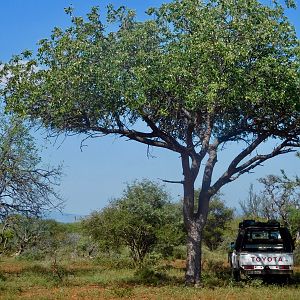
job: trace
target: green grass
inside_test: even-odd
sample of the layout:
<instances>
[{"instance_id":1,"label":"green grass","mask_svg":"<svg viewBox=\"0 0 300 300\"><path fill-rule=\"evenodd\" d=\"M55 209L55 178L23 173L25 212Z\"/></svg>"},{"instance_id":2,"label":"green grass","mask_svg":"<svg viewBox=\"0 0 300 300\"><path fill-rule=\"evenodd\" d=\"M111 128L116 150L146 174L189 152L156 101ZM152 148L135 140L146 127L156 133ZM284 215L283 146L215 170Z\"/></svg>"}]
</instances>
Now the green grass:
<instances>
[{"instance_id":1,"label":"green grass","mask_svg":"<svg viewBox=\"0 0 300 300\"><path fill-rule=\"evenodd\" d=\"M300 272L295 274L295 282L288 285L278 284L264 284L259 280L245 280L237 284L231 280L229 270L224 265L215 272L211 269L215 267L214 262L207 262L205 271L203 275L203 284L202 288L185 287L183 279L184 275L183 263L165 263L158 266L147 267L138 271L127 268L108 268L90 260L61 262L54 266L49 262L30 262L18 261L11 258L0 261L0 299L79 299L208 299L300 299ZM218 256L215 261L219 260Z\"/></svg>"}]
</instances>

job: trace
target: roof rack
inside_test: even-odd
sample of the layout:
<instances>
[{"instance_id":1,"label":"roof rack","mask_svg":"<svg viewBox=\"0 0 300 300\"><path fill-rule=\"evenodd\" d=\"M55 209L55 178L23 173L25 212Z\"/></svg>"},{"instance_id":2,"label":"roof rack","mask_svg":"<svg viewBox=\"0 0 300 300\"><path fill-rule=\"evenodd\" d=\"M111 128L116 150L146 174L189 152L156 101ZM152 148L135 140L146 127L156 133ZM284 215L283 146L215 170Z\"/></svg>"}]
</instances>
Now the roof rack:
<instances>
[{"instance_id":1,"label":"roof rack","mask_svg":"<svg viewBox=\"0 0 300 300\"><path fill-rule=\"evenodd\" d=\"M274 220L270 220L266 222L257 222L254 220L243 220L243 221L239 223L239 228L256 227L276 227L276 228L280 227L280 223L278 221Z\"/></svg>"}]
</instances>

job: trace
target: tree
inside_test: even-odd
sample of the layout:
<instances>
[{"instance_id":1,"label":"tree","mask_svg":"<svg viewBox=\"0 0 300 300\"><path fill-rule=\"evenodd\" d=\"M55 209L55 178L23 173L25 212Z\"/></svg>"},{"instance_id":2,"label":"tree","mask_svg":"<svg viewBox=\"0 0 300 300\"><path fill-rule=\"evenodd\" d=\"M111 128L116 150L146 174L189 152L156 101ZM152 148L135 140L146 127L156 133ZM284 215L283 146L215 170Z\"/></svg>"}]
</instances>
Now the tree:
<instances>
[{"instance_id":1,"label":"tree","mask_svg":"<svg viewBox=\"0 0 300 300\"><path fill-rule=\"evenodd\" d=\"M290 180L283 172L283 176L278 176L270 175L263 178L259 180L264 186L261 197L265 200L263 205L263 209L265 216L269 219L281 219L282 223L286 226L290 228L291 226L289 219L289 213L291 208L295 208L299 207L300 203L299 196L299 185L296 181Z\"/></svg>"},{"instance_id":2,"label":"tree","mask_svg":"<svg viewBox=\"0 0 300 300\"><path fill-rule=\"evenodd\" d=\"M12 232L12 237L10 241L10 249L14 251L15 255L18 256L22 254L26 250L31 247L34 247L39 241L45 232L45 227L43 223L43 220L32 217L28 217L20 215L10 215L5 219L4 224L7 224L7 228Z\"/></svg>"},{"instance_id":3,"label":"tree","mask_svg":"<svg viewBox=\"0 0 300 300\"><path fill-rule=\"evenodd\" d=\"M59 184L59 180L61 173L61 167L54 168L50 167L44 168L41 165L41 159L32 137L29 133L29 129L24 125L20 119L13 116L7 117L2 116L0 120L0 219L4 219L9 215L19 213L27 215L40 215L44 209L61 204L61 199L55 189Z\"/></svg>"},{"instance_id":4,"label":"tree","mask_svg":"<svg viewBox=\"0 0 300 300\"><path fill-rule=\"evenodd\" d=\"M207 1L191 0L174 0L156 9L148 9L151 19L141 22L136 21L134 11L121 7L117 10L109 6L107 22L120 25L107 27L100 20L98 9L94 7L85 19L74 16L71 7L65 11L71 15L72 26L65 30L55 28L50 38L41 40L37 55L33 58L30 51L24 51L22 55L13 57L11 61L3 66L1 73L6 82L1 93L8 110L12 110L25 117L38 120L56 133L85 134L90 137L112 134L151 146L163 148L179 153L182 165L183 179L169 181L182 183L184 196L183 207L184 220L187 233L187 249L186 282L199 284L201 276L201 246L202 233L208 214L209 200L226 184L251 171L273 157L290 152L299 145L299 96L300 92L299 73L299 43L294 29L284 14L284 8L276 1L269 6L264 5L255 0L211 0ZM213 172L217 164L219 152L223 146L239 142L242 149L238 155L234 155L221 176L213 180ZM195 182L198 177L202 178L201 191L195 208L194 194ZM259 146L276 137L276 146L266 152Z\"/></svg>"},{"instance_id":5,"label":"tree","mask_svg":"<svg viewBox=\"0 0 300 300\"><path fill-rule=\"evenodd\" d=\"M0 230L1 228L0 237L0 255L7 252L8 251L10 251L11 247L11 243L10 243L13 238L14 235L12 230L9 227L9 222L6 220L4 220L4 221L0 223Z\"/></svg>"},{"instance_id":6,"label":"tree","mask_svg":"<svg viewBox=\"0 0 300 300\"><path fill-rule=\"evenodd\" d=\"M275 219L279 219L283 225L291 229L291 218L292 212L295 208L297 210L300 204L299 197L299 179L297 178L293 180L287 177L283 170L281 176L270 175L259 179L259 182L263 184L263 189L259 194L253 193L253 187L250 187L249 198L240 204L246 217L255 218L262 218L270 220Z\"/></svg>"},{"instance_id":7,"label":"tree","mask_svg":"<svg viewBox=\"0 0 300 300\"><path fill-rule=\"evenodd\" d=\"M143 261L146 255L152 251L156 245L166 242L166 246L171 246L178 234L178 229L175 224L178 222L178 208L170 203L169 197L162 187L148 180L139 182L135 182L127 187L122 198L113 201L101 211L92 213L93 214L83 221L83 226L88 234L90 234L99 244L104 251L117 250L125 246L129 248L132 257L136 265L140 265ZM173 239L162 234L163 230L168 230L173 235Z\"/></svg>"},{"instance_id":8,"label":"tree","mask_svg":"<svg viewBox=\"0 0 300 300\"><path fill-rule=\"evenodd\" d=\"M203 231L203 240L210 250L212 251L216 250L219 245L223 242L224 233L228 227L229 222L233 220L233 209L226 207L223 201L218 197L213 197L210 202L208 216L206 224Z\"/></svg>"},{"instance_id":9,"label":"tree","mask_svg":"<svg viewBox=\"0 0 300 300\"><path fill-rule=\"evenodd\" d=\"M248 198L245 200L239 202L241 208L244 216L247 218L252 218L254 219L263 218L262 213L263 215L263 209L262 207L263 203L263 199L256 193L255 193L253 184L251 184L249 189Z\"/></svg>"}]
</instances>

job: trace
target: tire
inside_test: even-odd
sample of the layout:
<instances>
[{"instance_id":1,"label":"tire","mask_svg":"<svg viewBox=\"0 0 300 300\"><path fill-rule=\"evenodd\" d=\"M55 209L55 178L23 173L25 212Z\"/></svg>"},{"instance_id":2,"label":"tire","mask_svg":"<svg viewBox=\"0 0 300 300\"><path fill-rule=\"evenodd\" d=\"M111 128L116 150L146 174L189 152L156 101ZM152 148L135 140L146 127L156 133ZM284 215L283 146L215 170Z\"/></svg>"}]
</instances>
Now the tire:
<instances>
[{"instance_id":1,"label":"tire","mask_svg":"<svg viewBox=\"0 0 300 300\"><path fill-rule=\"evenodd\" d=\"M232 277L236 282L237 280L237 282L241 280L241 274L239 269L232 269Z\"/></svg>"}]
</instances>

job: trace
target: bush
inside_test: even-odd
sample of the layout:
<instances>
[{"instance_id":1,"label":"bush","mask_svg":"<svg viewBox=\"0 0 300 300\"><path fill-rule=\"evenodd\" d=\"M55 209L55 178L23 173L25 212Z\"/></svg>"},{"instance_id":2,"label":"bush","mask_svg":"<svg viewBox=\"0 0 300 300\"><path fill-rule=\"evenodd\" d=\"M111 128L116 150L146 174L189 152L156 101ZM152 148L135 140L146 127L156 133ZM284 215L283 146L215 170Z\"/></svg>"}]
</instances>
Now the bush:
<instances>
[{"instance_id":1,"label":"bush","mask_svg":"<svg viewBox=\"0 0 300 300\"><path fill-rule=\"evenodd\" d=\"M46 257L46 253L43 251L39 249L35 248L30 248L32 249L27 249L20 255L16 257L18 260L35 261L40 261L45 259Z\"/></svg>"},{"instance_id":2,"label":"bush","mask_svg":"<svg viewBox=\"0 0 300 300\"><path fill-rule=\"evenodd\" d=\"M296 265L300 265L300 244L297 244L295 249L294 252L294 264Z\"/></svg>"},{"instance_id":3,"label":"bush","mask_svg":"<svg viewBox=\"0 0 300 300\"><path fill-rule=\"evenodd\" d=\"M174 247L173 253L173 257L174 259L178 259L185 260L186 258L187 250L185 245L181 245L181 246Z\"/></svg>"},{"instance_id":4,"label":"bush","mask_svg":"<svg viewBox=\"0 0 300 300\"><path fill-rule=\"evenodd\" d=\"M142 267L135 272L134 276L134 280L141 284L145 284L158 285L162 283L168 279L168 278L165 272L163 271L159 271L152 269L154 268L146 267Z\"/></svg>"},{"instance_id":5,"label":"bush","mask_svg":"<svg viewBox=\"0 0 300 300\"><path fill-rule=\"evenodd\" d=\"M6 279L5 275L1 272L0 273L0 282L4 282Z\"/></svg>"}]
</instances>

